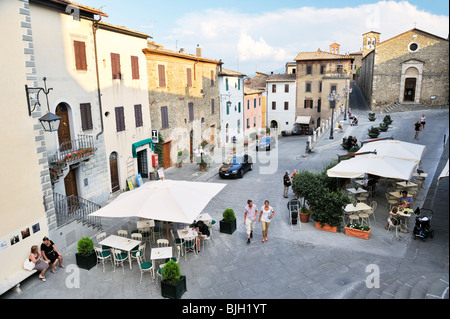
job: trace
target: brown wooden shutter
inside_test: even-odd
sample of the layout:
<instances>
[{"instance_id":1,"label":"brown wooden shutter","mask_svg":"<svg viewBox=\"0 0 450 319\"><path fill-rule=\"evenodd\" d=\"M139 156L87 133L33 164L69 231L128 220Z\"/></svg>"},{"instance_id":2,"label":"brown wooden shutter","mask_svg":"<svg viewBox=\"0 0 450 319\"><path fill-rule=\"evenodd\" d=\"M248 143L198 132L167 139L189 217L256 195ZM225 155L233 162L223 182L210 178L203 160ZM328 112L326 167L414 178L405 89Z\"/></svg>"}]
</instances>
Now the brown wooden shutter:
<instances>
[{"instance_id":1,"label":"brown wooden shutter","mask_svg":"<svg viewBox=\"0 0 450 319\"><path fill-rule=\"evenodd\" d=\"M214 86L214 81L215 83L214 78L214 70L211 70L211 86Z\"/></svg>"},{"instance_id":2,"label":"brown wooden shutter","mask_svg":"<svg viewBox=\"0 0 450 319\"><path fill-rule=\"evenodd\" d=\"M80 109L82 125L82 130L90 130L93 128L92 119L91 107L90 103L84 103L80 104Z\"/></svg>"},{"instance_id":3,"label":"brown wooden shutter","mask_svg":"<svg viewBox=\"0 0 450 319\"><path fill-rule=\"evenodd\" d=\"M136 56L131 56L131 60L132 74L132 79L139 79L139 68L138 57Z\"/></svg>"},{"instance_id":4,"label":"brown wooden shutter","mask_svg":"<svg viewBox=\"0 0 450 319\"><path fill-rule=\"evenodd\" d=\"M187 87L192 87L192 72L191 68L187 68L186 70L187 76Z\"/></svg>"},{"instance_id":5,"label":"brown wooden shutter","mask_svg":"<svg viewBox=\"0 0 450 319\"><path fill-rule=\"evenodd\" d=\"M120 55L115 53L111 53L111 60L112 78L115 79L121 79L121 74L120 59Z\"/></svg>"},{"instance_id":6,"label":"brown wooden shutter","mask_svg":"<svg viewBox=\"0 0 450 319\"><path fill-rule=\"evenodd\" d=\"M117 132L124 131L125 129L124 109L123 107L122 107L117 107L115 108L116 122L116 130Z\"/></svg>"},{"instance_id":7,"label":"brown wooden shutter","mask_svg":"<svg viewBox=\"0 0 450 319\"><path fill-rule=\"evenodd\" d=\"M165 74L165 66L163 65L158 65L158 73L159 83L159 87L166 87Z\"/></svg>"},{"instance_id":8,"label":"brown wooden shutter","mask_svg":"<svg viewBox=\"0 0 450 319\"><path fill-rule=\"evenodd\" d=\"M87 70L86 51L85 42L78 41L74 41L74 47L75 59L76 69L79 70Z\"/></svg>"}]
</instances>

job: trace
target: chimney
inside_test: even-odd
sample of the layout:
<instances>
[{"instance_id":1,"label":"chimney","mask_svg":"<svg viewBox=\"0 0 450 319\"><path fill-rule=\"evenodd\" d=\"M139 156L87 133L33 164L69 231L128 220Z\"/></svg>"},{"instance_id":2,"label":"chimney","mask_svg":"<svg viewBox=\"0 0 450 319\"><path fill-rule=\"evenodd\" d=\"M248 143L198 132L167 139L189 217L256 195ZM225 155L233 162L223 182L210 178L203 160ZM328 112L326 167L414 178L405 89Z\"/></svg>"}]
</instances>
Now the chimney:
<instances>
[{"instance_id":1,"label":"chimney","mask_svg":"<svg viewBox=\"0 0 450 319\"><path fill-rule=\"evenodd\" d=\"M184 48L180 48L179 53L185 54L183 53L185 53L185 49Z\"/></svg>"},{"instance_id":2,"label":"chimney","mask_svg":"<svg viewBox=\"0 0 450 319\"><path fill-rule=\"evenodd\" d=\"M197 45L196 52L196 56L201 57L202 57L202 49L199 45L198 43Z\"/></svg>"}]
</instances>

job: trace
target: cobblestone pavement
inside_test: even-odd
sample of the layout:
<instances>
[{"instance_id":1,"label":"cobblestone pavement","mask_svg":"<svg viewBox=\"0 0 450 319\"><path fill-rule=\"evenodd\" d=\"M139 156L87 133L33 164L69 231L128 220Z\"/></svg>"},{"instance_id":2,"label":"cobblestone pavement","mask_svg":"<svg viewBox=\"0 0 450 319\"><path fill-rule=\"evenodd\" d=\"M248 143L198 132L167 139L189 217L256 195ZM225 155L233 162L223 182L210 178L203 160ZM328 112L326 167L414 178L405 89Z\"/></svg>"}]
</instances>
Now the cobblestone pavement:
<instances>
[{"instance_id":1,"label":"cobblestone pavement","mask_svg":"<svg viewBox=\"0 0 450 319\"><path fill-rule=\"evenodd\" d=\"M371 238L367 240L348 237L341 233L331 233L315 229L312 221L301 225L301 230L292 230L288 223L286 202L294 197L291 191L287 200L282 195L282 176L286 170L301 169L319 170L338 155L345 153L340 145L343 136L356 136L359 141L367 139L367 129L374 123L367 121L367 111L359 111L359 125L351 127L344 123L344 132L335 132L335 140L329 140L327 131L314 146L313 153L305 154L306 136L281 137L276 148L270 152L277 156L276 171L267 175L270 166L262 154L258 154L250 147L250 154L256 161L254 170L246 174L243 179L221 180L217 174L218 163L210 167L207 172L201 173L195 164L187 164L180 168L171 168L165 171L165 178L224 183L228 184L221 193L212 200L205 209L216 221L220 220L224 208L232 207L236 213L238 226L236 232L231 235L219 233L217 223L213 231L212 245L203 246L198 258L191 252L179 260L181 271L187 278L187 291L181 299L360 299L364 298L373 299L449 299L448 178L437 183L437 178L448 158L448 142L444 143L444 137L448 136L449 109L432 109L390 113L394 121L388 132L382 133L382 137L391 135L400 140L419 143L428 146L420 167L429 174L413 206L431 208L434 213L431 224L436 236L423 242L413 239L410 233L400 233L397 238L394 232L387 232L384 228L388 214L382 185L374 198L378 203L376 221L372 222ZM162 299L158 280L153 281L148 274L144 274L143 282L139 283L140 273L135 262L132 270L125 268L125 275L120 268L114 272L108 263L104 273L101 266L88 271L74 267L76 246L63 253L68 268L59 270L57 274L47 274L47 282L43 283L34 275L22 283L22 291L19 295L11 291L0 297L9 299L60 298L109 298L116 299L137 298ZM243 206L250 197L259 208L267 198L277 212L269 228L269 242L262 243L259 223L252 242L247 245L243 216ZM127 226L128 220L103 218L104 231L110 233ZM427 117L427 127L420 135L419 141L413 141L414 130L413 124L424 111ZM410 229L414 223L413 217L409 223ZM378 113L379 123L383 116Z\"/></svg>"}]
</instances>

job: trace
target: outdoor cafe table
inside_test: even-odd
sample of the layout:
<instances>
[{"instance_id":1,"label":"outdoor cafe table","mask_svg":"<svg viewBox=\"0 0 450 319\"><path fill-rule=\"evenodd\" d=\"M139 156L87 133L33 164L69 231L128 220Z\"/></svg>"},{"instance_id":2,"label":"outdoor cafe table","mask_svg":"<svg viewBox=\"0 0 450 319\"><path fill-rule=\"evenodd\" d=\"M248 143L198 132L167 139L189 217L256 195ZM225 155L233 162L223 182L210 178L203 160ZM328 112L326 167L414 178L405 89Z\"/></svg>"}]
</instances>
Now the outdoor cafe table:
<instances>
[{"instance_id":1,"label":"outdoor cafe table","mask_svg":"<svg viewBox=\"0 0 450 319\"><path fill-rule=\"evenodd\" d=\"M138 220L137 223L137 228L139 229L153 227L155 226L155 221L152 219L144 219L142 220Z\"/></svg>"},{"instance_id":2,"label":"outdoor cafe table","mask_svg":"<svg viewBox=\"0 0 450 319\"><path fill-rule=\"evenodd\" d=\"M99 243L99 245L104 246L115 248L120 250L127 251L128 255L129 265L130 263L130 269L132 269L131 250L137 246L142 242L140 241L131 239L115 235L110 235Z\"/></svg>"},{"instance_id":3,"label":"outdoor cafe table","mask_svg":"<svg viewBox=\"0 0 450 319\"><path fill-rule=\"evenodd\" d=\"M178 236L180 239L191 238L189 237L194 237L198 236L198 232L189 227L188 229L179 229L177 230Z\"/></svg>"},{"instance_id":4,"label":"outdoor cafe table","mask_svg":"<svg viewBox=\"0 0 450 319\"><path fill-rule=\"evenodd\" d=\"M413 176L414 177L421 179L425 179L428 175L428 173L414 173Z\"/></svg>"},{"instance_id":5,"label":"outdoor cafe table","mask_svg":"<svg viewBox=\"0 0 450 319\"><path fill-rule=\"evenodd\" d=\"M351 203L347 205L346 206L344 209L346 213L352 213L360 211L368 210L372 209L370 208L372 207L362 202L360 202L355 206Z\"/></svg>"},{"instance_id":6,"label":"outdoor cafe table","mask_svg":"<svg viewBox=\"0 0 450 319\"><path fill-rule=\"evenodd\" d=\"M396 198L397 199L401 198L402 196L401 192L395 191L393 192L389 192L388 194ZM411 195L409 194L406 195L409 197L411 197Z\"/></svg>"},{"instance_id":7,"label":"outdoor cafe table","mask_svg":"<svg viewBox=\"0 0 450 319\"><path fill-rule=\"evenodd\" d=\"M347 191L354 197L358 195L359 194L363 193L367 193L367 190L366 190L362 188L354 189L356 188L348 188Z\"/></svg>"},{"instance_id":8,"label":"outdoor cafe table","mask_svg":"<svg viewBox=\"0 0 450 319\"><path fill-rule=\"evenodd\" d=\"M418 185L412 182L409 182L407 183L403 181L404 182L397 182L396 184L404 188L411 187L413 187L418 186Z\"/></svg>"},{"instance_id":9,"label":"outdoor cafe table","mask_svg":"<svg viewBox=\"0 0 450 319\"><path fill-rule=\"evenodd\" d=\"M168 258L172 258L172 247L171 246L167 247L151 248L151 254L150 258L152 261L153 265L155 265L155 260L163 259L164 260ZM156 268L153 268L153 277L154 275L154 269Z\"/></svg>"},{"instance_id":10,"label":"outdoor cafe table","mask_svg":"<svg viewBox=\"0 0 450 319\"><path fill-rule=\"evenodd\" d=\"M403 226L404 232L408 232L407 221L411 216L413 212L413 210L409 208L406 208L401 210L399 209L397 214L400 216L401 225Z\"/></svg>"}]
</instances>

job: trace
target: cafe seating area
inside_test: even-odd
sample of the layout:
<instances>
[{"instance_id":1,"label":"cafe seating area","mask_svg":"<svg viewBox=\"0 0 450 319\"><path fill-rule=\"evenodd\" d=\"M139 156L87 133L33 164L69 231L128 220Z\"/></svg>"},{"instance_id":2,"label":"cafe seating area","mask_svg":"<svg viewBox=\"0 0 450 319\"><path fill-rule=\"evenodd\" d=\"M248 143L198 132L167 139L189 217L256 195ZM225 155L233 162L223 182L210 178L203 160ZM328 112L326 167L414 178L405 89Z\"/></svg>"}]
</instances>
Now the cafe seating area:
<instances>
[{"instance_id":1,"label":"cafe seating area","mask_svg":"<svg viewBox=\"0 0 450 319\"><path fill-rule=\"evenodd\" d=\"M379 228L383 230L386 226L388 218L393 207L397 207L399 211L400 222L397 224L390 223L387 227L386 233L392 232L397 239L400 233L410 234L411 230L409 224L413 218L414 214L414 208L421 207L420 198L421 192L426 178L429 174L422 172L419 173L415 172L410 180L404 180L389 178L379 178L376 183L371 186L367 186L368 179L353 179L349 180L345 187L345 191L351 201L344 209L343 224L344 226L350 223L357 223L363 226L367 226ZM407 191L406 197L412 198L411 208L398 208L399 200L402 196L402 191Z\"/></svg>"},{"instance_id":2,"label":"cafe seating area","mask_svg":"<svg viewBox=\"0 0 450 319\"><path fill-rule=\"evenodd\" d=\"M128 221L126 227L118 225L119 229L107 233L103 231L94 237L94 247L97 257L97 268L101 265L103 273L112 272L119 272L127 276L127 271L140 274L139 284L143 282L148 273L151 282L159 283L162 278L162 269L169 259L179 263L182 257L185 261L194 261L201 258L201 251L205 249L213 249L213 220L209 214L205 213L197 216L196 221L202 220L208 226L211 236L200 236L195 224L171 223L141 218L135 221Z\"/></svg>"}]
</instances>

